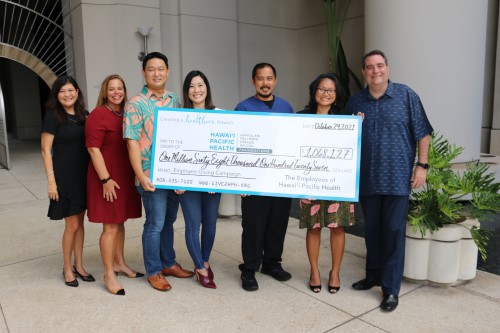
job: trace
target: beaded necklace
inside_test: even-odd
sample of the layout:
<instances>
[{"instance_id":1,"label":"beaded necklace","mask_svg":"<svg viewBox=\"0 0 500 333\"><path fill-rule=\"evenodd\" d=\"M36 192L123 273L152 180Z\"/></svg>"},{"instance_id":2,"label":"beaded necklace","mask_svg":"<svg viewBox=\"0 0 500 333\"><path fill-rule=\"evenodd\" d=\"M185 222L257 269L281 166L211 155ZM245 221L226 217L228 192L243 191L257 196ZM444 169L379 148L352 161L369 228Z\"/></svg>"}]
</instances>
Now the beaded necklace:
<instances>
[{"instance_id":1,"label":"beaded necklace","mask_svg":"<svg viewBox=\"0 0 500 333\"><path fill-rule=\"evenodd\" d=\"M105 103L105 107L116 115L116 116L121 117L122 117L123 113L123 111L120 113L119 113L115 111L110 107L106 104Z\"/></svg>"}]
</instances>

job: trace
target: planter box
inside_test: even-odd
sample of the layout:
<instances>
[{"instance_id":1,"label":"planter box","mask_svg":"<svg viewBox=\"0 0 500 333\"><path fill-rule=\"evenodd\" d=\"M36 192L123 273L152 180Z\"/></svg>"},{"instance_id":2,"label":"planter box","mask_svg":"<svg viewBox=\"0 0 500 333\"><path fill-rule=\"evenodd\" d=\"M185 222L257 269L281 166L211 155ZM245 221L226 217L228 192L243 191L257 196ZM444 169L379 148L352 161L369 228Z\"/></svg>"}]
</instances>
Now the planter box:
<instances>
[{"instance_id":1,"label":"planter box","mask_svg":"<svg viewBox=\"0 0 500 333\"><path fill-rule=\"evenodd\" d=\"M229 194L223 193L221 197L221 201L220 201L218 213L221 217L240 216L242 215L241 210L241 199L240 195Z\"/></svg>"},{"instance_id":2,"label":"planter box","mask_svg":"<svg viewBox=\"0 0 500 333\"><path fill-rule=\"evenodd\" d=\"M412 226L407 225L406 234L405 262L403 275L405 279L414 282L439 286L452 286L462 284L475 278L476 272L478 253L477 247L472 239L469 228L473 226L479 226L479 221L471 219L456 225L447 225L432 234L428 231L424 237L419 231L414 232Z\"/></svg>"}]
</instances>

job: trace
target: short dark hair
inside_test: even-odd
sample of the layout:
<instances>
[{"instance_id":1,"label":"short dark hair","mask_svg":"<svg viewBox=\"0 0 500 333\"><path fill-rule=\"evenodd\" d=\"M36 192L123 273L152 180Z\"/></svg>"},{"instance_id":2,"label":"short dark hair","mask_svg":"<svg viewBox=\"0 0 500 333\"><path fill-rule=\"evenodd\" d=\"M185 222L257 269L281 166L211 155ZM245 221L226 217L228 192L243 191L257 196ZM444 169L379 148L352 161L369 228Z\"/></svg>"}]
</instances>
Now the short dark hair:
<instances>
[{"instance_id":1,"label":"short dark hair","mask_svg":"<svg viewBox=\"0 0 500 333\"><path fill-rule=\"evenodd\" d=\"M207 88L207 95L205 99L205 109L209 110L213 110L215 107L212 101L211 90L209 82L207 78L200 70L194 70L189 72L186 76L184 80L183 87L183 108L193 108L193 103L189 98L189 94L188 94L191 82L194 77L200 76L204 82Z\"/></svg>"},{"instance_id":2,"label":"short dark hair","mask_svg":"<svg viewBox=\"0 0 500 333\"><path fill-rule=\"evenodd\" d=\"M76 81L72 76L65 75L57 78L53 84L50 92L48 100L46 104L46 111L54 110L56 118L59 122L63 122L67 120L68 115L58 100L58 96L59 92L63 86L67 84L71 84L78 92L77 99L74 106L75 115L83 122L85 122L87 114L85 107L85 103L82 92L78 85Z\"/></svg>"},{"instance_id":3,"label":"short dark hair","mask_svg":"<svg viewBox=\"0 0 500 333\"><path fill-rule=\"evenodd\" d=\"M335 83L336 91L336 98L334 104L332 106L331 113L341 113L343 112L346 99L346 94L342 85L338 77L332 73L319 74L309 85L309 100L307 108L317 112L317 107L316 94L318 87L321 81L325 79L330 79Z\"/></svg>"},{"instance_id":4,"label":"short dark hair","mask_svg":"<svg viewBox=\"0 0 500 333\"><path fill-rule=\"evenodd\" d=\"M378 55L382 56L386 65L388 65L388 60L384 52L380 50L375 49L365 54L362 58L362 69L366 68L365 67L365 62L366 58L367 58L374 55Z\"/></svg>"},{"instance_id":5,"label":"short dark hair","mask_svg":"<svg viewBox=\"0 0 500 333\"><path fill-rule=\"evenodd\" d=\"M252 79L255 79L256 74L257 70L267 67L271 68L273 72L273 74L275 78L277 77L276 72L276 68L275 70L274 66L269 63L262 62L255 65L252 71Z\"/></svg>"},{"instance_id":6,"label":"short dark hair","mask_svg":"<svg viewBox=\"0 0 500 333\"><path fill-rule=\"evenodd\" d=\"M159 52L149 52L144 58L142 62L142 68L144 72L148 61L154 58L158 58L164 61L167 68L167 69L169 68L168 59L165 55Z\"/></svg>"}]
</instances>

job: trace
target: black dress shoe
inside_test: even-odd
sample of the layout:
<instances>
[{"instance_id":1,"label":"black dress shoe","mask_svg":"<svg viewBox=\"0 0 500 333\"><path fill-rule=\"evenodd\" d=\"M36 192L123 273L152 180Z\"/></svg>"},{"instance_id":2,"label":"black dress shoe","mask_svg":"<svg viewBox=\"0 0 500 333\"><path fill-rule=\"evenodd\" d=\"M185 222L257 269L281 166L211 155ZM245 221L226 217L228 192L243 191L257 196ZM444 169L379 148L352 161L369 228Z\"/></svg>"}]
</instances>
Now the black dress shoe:
<instances>
[{"instance_id":1,"label":"black dress shoe","mask_svg":"<svg viewBox=\"0 0 500 333\"><path fill-rule=\"evenodd\" d=\"M368 290L375 286L380 286L380 282L378 281L369 280L365 278L352 284L352 288L356 290Z\"/></svg>"},{"instance_id":2,"label":"black dress shoe","mask_svg":"<svg viewBox=\"0 0 500 333\"><path fill-rule=\"evenodd\" d=\"M284 270L281 266L271 267L267 267L263 266L260 273L271 276L275 279L279 281L286 281L291 279L292 275Z\"/></svg>"},{"instance_id":3,"label":"black dress shoe","mask_svg":"<svg viewBox=\"0 0 500 333\"><path fill-rule=\"evenodd\" d=\"M245 270L241 272L242 288L247 291L255 291L259 289L258 284L256 279L255 278L255 271Z\"/></svg>"},{"instance_id":4,"label":"black dress shoe","mask_svg":"<svg viewBox=\"0 0 500 333\"><path fill-rule=\"evenodd\" d=\"M397 295L387 294L385 294L382 303L380 304L380 308L385 311L389 312L395 310L398 305L398 297Z\"/></svg>"}]
</instances>

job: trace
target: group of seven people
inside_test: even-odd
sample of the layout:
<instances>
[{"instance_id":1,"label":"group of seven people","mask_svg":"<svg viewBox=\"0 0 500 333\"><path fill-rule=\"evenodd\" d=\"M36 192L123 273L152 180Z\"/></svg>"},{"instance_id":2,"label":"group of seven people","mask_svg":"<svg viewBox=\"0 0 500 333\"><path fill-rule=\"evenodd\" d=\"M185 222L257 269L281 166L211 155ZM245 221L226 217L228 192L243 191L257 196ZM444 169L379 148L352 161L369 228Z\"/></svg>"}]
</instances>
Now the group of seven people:
<instances>
[{"instance_id":1,"label":"group of seven people","mask_svg":"<svg viewBox=\"0 0 500 333\"><path fill-rule=\"evenodd\" d=\"M209 260L215 237L220 193L163 189L155 187L150 179L155 107L216 110L207 77L198 70L188 73L183 83L182 103L176 94L165 89L169 73L168 59L163 53L151 52L144 57L142 64L143 75L146 83L141 92L129 99L124 80L118 75L109 75L102 83L96 107L90 114L86 111L82 93L76 81L70 76L59 77L52 86L43 123L41 139L42 158L48 182L49 219L66 221L62 244L64 262L62 275L67 286L78 287L78 279L91 283L95 278L84 269L82 262L85 210L90 222L103 223L103 228L99 243L104 267L104 284L111 294L126 295L116 275L137 278L145 276L127 265L124 254L125 220L142 217L141 198L145 214L145 220L142 236L143 258L148 281L155 290L168 291L172 287L165 277L189 278L193 276L205 288L217 288ZM306 228L306 247L310 265L309 287L315 294L321 291L321 276L318 263L322 227L329 228L331 260L327 289L332 294L340 290L340 268L345 245L344 227L355 224L355 213L364 215L367 252L365 278L351 285L355 290L365 290L381 285L383 296L380 307L387 312L397 308L404 263L404 239L410 189L422 186L426 179L429 137L433 131L418 95L407 86L390 81L387 56L381 51L375 50L363 55L362 71L367 87L351 97L346 104L346 94L337 76L329 73L320 75L309 85L309 102L301 114L336 115L357 115L363 118L360 181L360 203L309 199L300 199L300 228ZM243 263L239 265L243 290L254 291L259 288L255 275L257 269L281 282L293 277L281 265L285 237L291 205L291 198L254 195L242 195L242 230L241 247ZM292 106L273 92L278 78L275 69L270 63L259 63L253 67L252 79L256 94L238 103L235 110L257 112L294 113ZM184 269L176 260L173 225L180 205L184 216L186 245L194 264L194 271Z\"/></svg>"}]
</instances>

